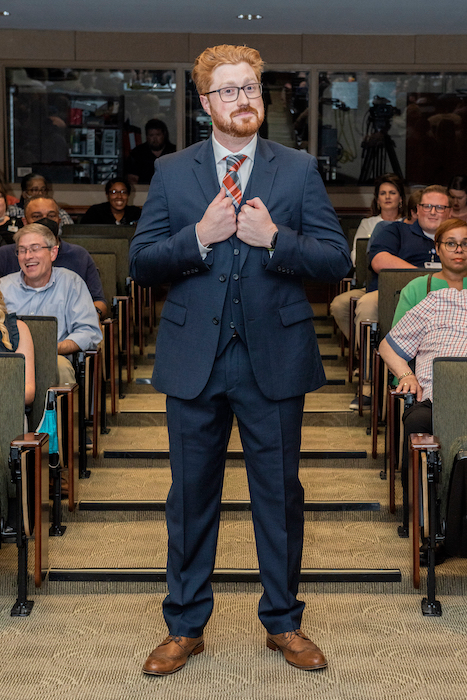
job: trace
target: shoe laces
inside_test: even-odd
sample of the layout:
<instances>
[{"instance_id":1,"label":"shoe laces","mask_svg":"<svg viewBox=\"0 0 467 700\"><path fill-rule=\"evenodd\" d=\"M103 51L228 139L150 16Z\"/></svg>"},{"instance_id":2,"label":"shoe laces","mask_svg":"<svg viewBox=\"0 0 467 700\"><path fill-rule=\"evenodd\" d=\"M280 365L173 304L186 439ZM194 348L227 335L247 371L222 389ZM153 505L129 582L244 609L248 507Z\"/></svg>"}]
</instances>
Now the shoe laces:
<instances>
[{"instance_id":1,"label":"shoe laces","mask_svg":"<svg viewBox=\"0 0 467 700\"><path fill-rule=\"evenodd\" d=\"M306 637L303 632L299 629L294 630L288 631L284 633L284 639L288 644L294 637L298 637L302 639L306 639Z\"/></svg>"}]
</instances>

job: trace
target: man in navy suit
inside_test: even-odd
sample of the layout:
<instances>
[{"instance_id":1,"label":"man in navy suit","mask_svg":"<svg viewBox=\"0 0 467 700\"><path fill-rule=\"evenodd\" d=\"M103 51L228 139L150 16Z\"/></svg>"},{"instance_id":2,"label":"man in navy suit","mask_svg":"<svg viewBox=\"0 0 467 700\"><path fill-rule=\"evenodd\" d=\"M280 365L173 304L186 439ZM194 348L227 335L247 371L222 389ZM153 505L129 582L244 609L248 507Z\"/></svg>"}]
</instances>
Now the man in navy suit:
<instances>
[{"instance_id":1,"label":"man in navy suit","mask_svg":"<svg viewBox=\"0 0 467 700\"><path fill-rule=\"evenodd\" d=\"M290 664L308 671L328 665L322 652L299 630L304 604L297 599L303 539L303 491L298 475L304 394L326 383L312 323L312 310L303 289L303 277L336 282L351 269L348 247L312 157L257 137L264 115L260 81L263 63L256 49L224 45L205 50L195 62L193 76L203 107L212 118L213 134L209 140L157 160L147 200L130 249L131 275L143 286L171 282L159 327L153 382L155 389L166 393L172 479L166 510L169 538L167 577L169 592L163 607L170 635L151 653L142 670L147 674L166 675L182 669L188 657L204 650L203 630L212 611L212 590L209 580L215 561L225 458L234 414L237 418L247 468L260 573L264 591L259 604L259 617L267 631L267 647L281 651ZM227 181L223 185L232 154L238 157Z\"/></svg>"}]
</instances>

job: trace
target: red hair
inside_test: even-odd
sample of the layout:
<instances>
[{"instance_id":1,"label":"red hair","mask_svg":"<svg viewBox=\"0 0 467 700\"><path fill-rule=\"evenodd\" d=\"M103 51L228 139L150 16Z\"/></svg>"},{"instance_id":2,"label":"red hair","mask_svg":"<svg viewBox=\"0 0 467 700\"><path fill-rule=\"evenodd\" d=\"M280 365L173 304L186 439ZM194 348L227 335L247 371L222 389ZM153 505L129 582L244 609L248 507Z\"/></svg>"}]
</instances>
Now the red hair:
<instances>
[{"instance_id":1,"label":"red hair","mask_svg":"<svg viewBox=\"0 0 467 700\"><path fill-rule=\"evenodd\" d=\"M261 73L264 67L264 63L258 51L249 47L223 44L215 47L208 48L199 55L195 62L192 72L192 78L200 95L207 93L211 87L212 74L216 68L222 65L229 64L235 65L244 62L249 64L254 71L258 82L261 82Z\"/></svg>"}]
</instances>

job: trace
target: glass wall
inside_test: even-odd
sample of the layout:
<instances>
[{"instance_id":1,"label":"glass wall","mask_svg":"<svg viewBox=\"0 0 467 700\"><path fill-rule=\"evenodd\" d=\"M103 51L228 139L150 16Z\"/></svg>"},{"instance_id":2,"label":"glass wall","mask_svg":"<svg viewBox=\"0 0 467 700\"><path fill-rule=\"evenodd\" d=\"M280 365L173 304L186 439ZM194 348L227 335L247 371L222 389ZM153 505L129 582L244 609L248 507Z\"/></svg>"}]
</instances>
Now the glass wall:
<instances>
[{"instance_id":1,"label":"glass wall","mask_svg":"<svg viewBox=\"0 0 467 700\"><path fill-rule=\"evenodd\" d=\"M319 76L319 122L318 145L320 165L325 180L331 184L371 184L376 176L391 171L401 175L409 185L447 184L452 176L467 173L467 75L463 73L398 73L359 71L355 72L321 72Z\"/></svg>"},{"instance_id":2,"label":"glass wall","mask_svg":"<svg viewBox=\"0 0 467 700\"><path fill-rule=\"evenodd\" d=\"M447 184L451 176L467 172L467 74L450 72L318 71L319 103L309 106L310 71L267 71L263 77L263 97L266 116L260 135L293 148L309 150L309 124L317 124L318 158L325 184L345 186L370 185L378 174L390 171L399 173L409 185ZM114 175L129 174L131 150L146 142L145 125L149 119L159 119L166 125L171 148L181 148L208 137L211 131L211 120L202 109L189 72L185 72L185 143L176 143L177 126L175 69L157 70L7 68L6 75L9 139L8 144L9 177L13 183L32 170L37 170L56 183L104 183ZM310 119L310 109L315 110L317 119Z\"/></svg>"},{"instance_id":3,"label":"glass wall","mask_svg":"<svg viewBox=\"0 0 467 700\"><path fill-rule=\"evenodd\" d=\"M309 119L308 104L308 71L268 71L263 74L263 98L265 109L265 119L260 131L260 135L287 146L298 149L308 150L308 123ZM211 132L211 119L203 110L195 87L188 72L186 72L186 146L190 145L209 136Z\"/></svg>"},{"instance_id":4,"label":"glass wall","mask_svg":"<svg viewBox=\"0 0 467 700\"><path fill-rule=\"evenodd\" d=\"M9 149L10 179L15 183L32 170L40 172L56 183L104 183L114 175L122 176L126 171L130 151L138 145L145 142L145 125L149 119L161 119L168 128L170 140L175 144L176 136L175 92L175 70L101 70L14 68L6 71L8 99Z\"/></svg>"}]
</instances>

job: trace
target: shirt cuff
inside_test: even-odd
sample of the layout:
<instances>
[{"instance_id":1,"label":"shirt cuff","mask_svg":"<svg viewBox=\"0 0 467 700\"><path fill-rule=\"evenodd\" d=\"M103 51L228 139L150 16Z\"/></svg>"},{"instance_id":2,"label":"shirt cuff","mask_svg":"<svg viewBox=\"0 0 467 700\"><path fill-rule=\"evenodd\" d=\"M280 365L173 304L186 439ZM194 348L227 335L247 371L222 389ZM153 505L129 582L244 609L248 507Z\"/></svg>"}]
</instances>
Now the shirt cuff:
<instances>
[{"instance_id":1,"label":"shirt cuff","mask_svg":"<svg viewBox=\"0 0 467 700\"><path fill-rule=\"evenodd\" d=\"M195 228L195 233L197 241L200 254L203 260L207 257L208 253L213 249L211 247L207 247L202 244L199 239L197 231L197 224L196 223Z\"/></svg>"}]
</instances>

